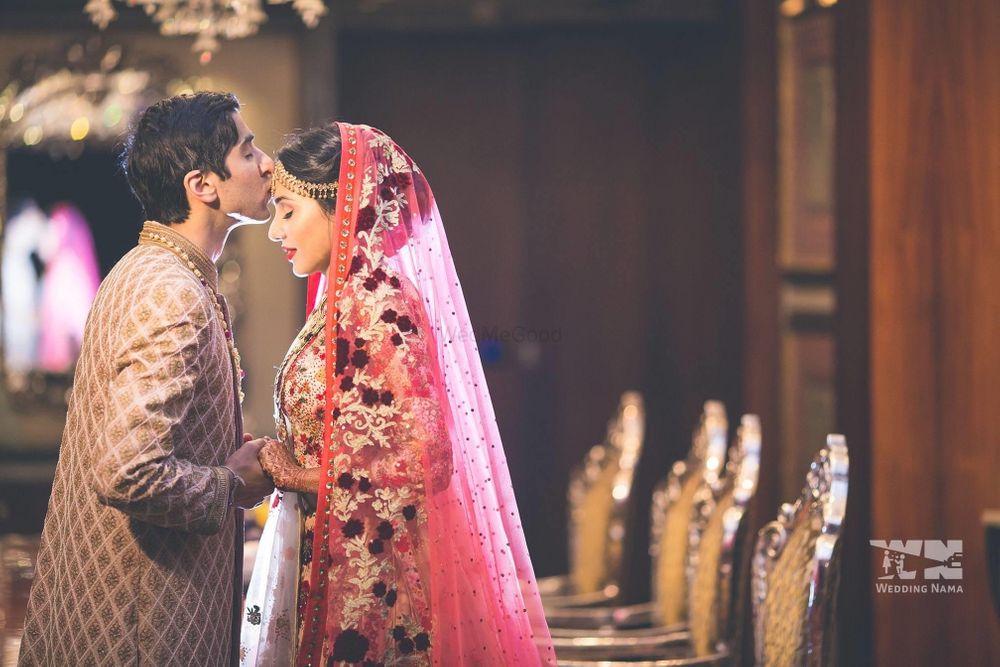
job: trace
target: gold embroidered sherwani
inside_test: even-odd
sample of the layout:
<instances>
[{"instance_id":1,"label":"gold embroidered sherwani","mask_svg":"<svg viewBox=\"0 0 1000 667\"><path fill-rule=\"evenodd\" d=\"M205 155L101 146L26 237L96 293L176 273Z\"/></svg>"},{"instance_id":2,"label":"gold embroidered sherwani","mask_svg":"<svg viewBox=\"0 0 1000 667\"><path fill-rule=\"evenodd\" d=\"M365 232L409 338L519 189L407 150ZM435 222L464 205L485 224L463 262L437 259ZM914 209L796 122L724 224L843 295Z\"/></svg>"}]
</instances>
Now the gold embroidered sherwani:
<instances>
[{"instance_id":1,"label":"gold embroidered sherwani","mask_svg":"<svg viewBox=\"0 0 1000 667\"><path fill-rule=\"evenodd\" d=\"M242 545L241 514L228 508L232 475L220 466L236 447L242 428L231 357L211 293L178 256L162 246L142 244L129 252L104 280L87 321L27 613L19 663L24 666L103 665L226 665L232 657L233 595L243 592L233 584L241 575L237 552ZM184 248L214 290L218 273L209 258L168 226L145 224Z\"/></svg>"}]
</instances>

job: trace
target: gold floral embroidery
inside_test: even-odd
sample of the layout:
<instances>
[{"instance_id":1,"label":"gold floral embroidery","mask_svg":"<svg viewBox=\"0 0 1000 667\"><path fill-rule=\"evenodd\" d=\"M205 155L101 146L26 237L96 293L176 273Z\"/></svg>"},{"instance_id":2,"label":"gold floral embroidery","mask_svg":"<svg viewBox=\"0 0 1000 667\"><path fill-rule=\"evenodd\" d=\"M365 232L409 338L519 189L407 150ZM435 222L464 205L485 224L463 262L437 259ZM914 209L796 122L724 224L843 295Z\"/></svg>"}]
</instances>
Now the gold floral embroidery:
<instances>
[{"instance_id":1,"label":"gold floral embroidery","mask_svg":"<svg viewBox=\"0 0 1000 667\"><path fill-rule=\"evenodd\" d=\"M432 487L441 488L451 473L450 446L438 397L431 394L434 386L425 317L415 287L390 271L380 250L361 243L358 250L367 262L350 276L339 304L346 325L338 334L334 401L334 440L339 449L332 462L333 477L329 480L331 523L327 587L327 627L356 631L371 641L383 661L391 663L403 646L430 645L430 603L426 586L425 501L425 459L430 461ZM326 378L323 333L327 303L322 299L289 350L279 372L276 400L279 437L290 444L299 463L307 467L319 466L322 449ZM307 515L302 526L300 602L307 600L316 515ZM407 664L423 664L429 655L418 651L406 654ZM336 634L325 639L328 647Z\"/></svg>"},{"instance_id":2,"label":"gold floral embroidery","mask_svg":"<svg viewBox=\"0 0 1000 667\"><path fill-rule=\"evenodd\" d=\"M369 142L369 146L374 149L380 149L391 159L391 170L388 169L388 164L383 161L379 161L380 166L384 164L388 173L409 173L419 171L414 163L407 158L398 148L396 144L386 135L378 132L373 132L372 137Z\"/></svg>"}]
</instances>

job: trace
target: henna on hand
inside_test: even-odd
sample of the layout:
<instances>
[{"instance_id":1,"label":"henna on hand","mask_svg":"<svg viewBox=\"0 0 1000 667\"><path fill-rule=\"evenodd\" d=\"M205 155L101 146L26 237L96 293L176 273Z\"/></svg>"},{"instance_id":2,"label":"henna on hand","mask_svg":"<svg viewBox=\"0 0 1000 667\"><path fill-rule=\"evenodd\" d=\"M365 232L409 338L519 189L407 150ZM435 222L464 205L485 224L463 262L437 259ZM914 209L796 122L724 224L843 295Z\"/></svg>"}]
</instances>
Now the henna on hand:
<instances>
[{"instance_id":1,"label":"henna on hand","mask_svg":"<svg viewBox=\"0 0 1000 667\"><path fill-rule=\"evenodd\" d=\"M275 487L281 490L315 493L319 477L311 473L311 469L303 468L298 464L289 450L282 442L270 440L260 451L258 457L261 466L266 474L273 480ZM314 477L316 482L309 485Z\"/></svg>"}]
</instances>

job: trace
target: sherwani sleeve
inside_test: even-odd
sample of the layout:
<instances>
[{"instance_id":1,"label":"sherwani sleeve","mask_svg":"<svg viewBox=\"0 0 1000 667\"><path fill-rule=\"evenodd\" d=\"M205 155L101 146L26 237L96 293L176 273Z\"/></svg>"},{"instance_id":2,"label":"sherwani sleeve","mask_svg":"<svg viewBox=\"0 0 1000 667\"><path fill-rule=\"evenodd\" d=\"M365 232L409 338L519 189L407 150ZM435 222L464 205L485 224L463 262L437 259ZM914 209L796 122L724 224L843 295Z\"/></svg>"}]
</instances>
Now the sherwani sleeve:
<instances>
[{"instance_id":1,"label":"sherwani sleeve","mask_svg":"<svg viewBox=\"0 0 1000 667\"><path fill-rule=\"evenodd\" d=\"M198 465L176 453L173 438L187 415L195 407L195 387L212 318L210 310L203 301L204 297L193 285L158 287L139 296L122 326L123 342L117 349L103 429L95 444L93 488L101 502L147 523L196 533L211 534L219 531L227 514L232 475L225 467Z\"/></svg>"}]
</instances>

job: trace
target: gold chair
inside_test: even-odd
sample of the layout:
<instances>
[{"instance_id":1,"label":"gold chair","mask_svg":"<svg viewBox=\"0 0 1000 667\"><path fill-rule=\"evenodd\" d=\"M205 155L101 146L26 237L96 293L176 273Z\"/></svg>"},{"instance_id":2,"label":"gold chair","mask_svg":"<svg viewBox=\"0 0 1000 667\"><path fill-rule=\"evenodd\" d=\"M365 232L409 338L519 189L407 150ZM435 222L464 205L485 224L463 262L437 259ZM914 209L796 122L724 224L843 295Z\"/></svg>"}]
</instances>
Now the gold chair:
<instances>
[{"instance_id":1,"label":"gold chair","mask_svg":"<svg viewBox=\"0 0 1000 667\"><path fill-rule=\"evenodd\" d=\"M645 413L641 394L633 390L623 393L616 414L609 423L605 441L591 449L584 463L571 473L568 497L570 511L569 526L569 574L539 579L538 583L544 606L548 609L610 604L618 597L625 540L625 528L635 469L643 445L645 429Z\"/></svg>"},{"instance_id":2,"label":"gold chair","mask_svg":"<svg viewBox=\"0 0 1000 667\"><path fill-rule=\"evenodd\" d=\"M653 493L650 551L653 577L651 589L656 619L664 626L673 626L687 622L688 584L687 558L690 551L689 536L692 529L699 530L703 522L692 523L695 505L701 497L710 497L718 487L725 459L728 436L728 422L724 405L718 401L707 401L703 409L702 422L693 439L693 447L687 460L675 463L670 475Z\"/></svg>"},{"instance_id":3,"label":"gold chair","mask_svg":"<svg viewBox=\"0 0 1000 667\"><path fill-rule=\"evenodd\" d=\"M812 462L803 494L794 505L783 504L776 520L766 525L759 531L753 559L751 598L753 605L755 664L778 667L807 665L818 667L829 663L834 633L832 629L839 572L839 537L847 503L849 459L844 436L831 434L827 438L827 445Z\"/></svg>"},{"instance_id":4,"label":"gold chair","mask_svg":"<svg viewBox=\"0 0 1000 667\"><path fill-rule=\"evenodd\" d=\"M654 490L651 521L650 553L653 558L653 581L654 597L658 582L663 582L665 590L652 602L620 607L547 609L547 618L553 634L568 636L578 635L577 630L645 628L657 636L662 634L664 625L670 626L670 630L684 630L683 622L673 610L684 611L687 588L685 578L686 555L689 547L688 533L694 500L700 489L710 485L717 485L726 445L727 418L723 404L717 401L706 401L699 423L692 437L692 447L686 460L675 463L666 479ZM669 617L670 623L662 622Z\"/></svg>"},{"instance_id":5,"label":"gold chair","mask_svg":"<svg viewBox=\"0 0 1000 667\"><path fill-rule=\"evenodd\" d=\"M766 525L758 533L751 566L751 596L753 615L755 665L771 667L817 667L830 663L839 566L839 538L847 500L849 461L844 436L829 435L826 446L813 460L802 494L795 504L782 504L777 520ZM708 654L698 655L698 640L685 652L668 645L655 657L648 653L636 656L621 655L613 659L561 657L559 664L565 667L678 667L740 664L736 643L719 642ZM692 636L698 631L701 614L709 607L698 602L696 594L692 599Z\"/></svg>"},{"instance_id":6,"label":"gold chair","mask_svg":"<svg viewBox=\"0 0 1000 667\"><path fill-rule=\"evenodd\" d=\"M739 620L737 612L740 577L746 573L746 567L740 568L746 554L746 527L744 523L749 505L757 489L762 435L759 418L748 413L742 417L736 446L730 449L725 478L718 492L696 503L695 513L705 518L692 522L691 534L693 545L688 567L691 648L695 656L704 657L721 650L720 644L737 636Z\"/></svg>"},{"instance_id":7,"label":"gold chair","mask_svg":"<svg viewBox=\"0 0 1000 667\"><path fill-rule=\"evenodd\" d=\"M632 629L606 629L595 631L552 631L557 654L564 659L603 660L635 660L673 655L679 657L709 657L718 652L723 639L729 640L735 633L735 615L732 611L734 583L738 576L743 519L757 484L761 439L759 421L755 415L744 415L723 476L719 476L714 465L707 466L713 471L705 475L705 483L696 490L690 505L691 519L685 544L690 552L685 575L690 607L690 630L686 631L683 624ZM719 456L709 447L708 457ZM711 427L711 419L704 422Z\"/></svg>"}]
</instances>

